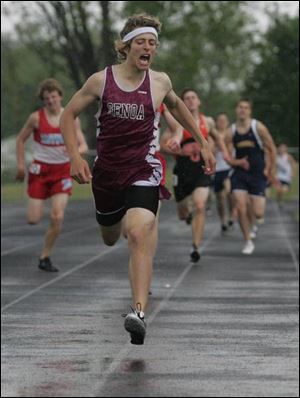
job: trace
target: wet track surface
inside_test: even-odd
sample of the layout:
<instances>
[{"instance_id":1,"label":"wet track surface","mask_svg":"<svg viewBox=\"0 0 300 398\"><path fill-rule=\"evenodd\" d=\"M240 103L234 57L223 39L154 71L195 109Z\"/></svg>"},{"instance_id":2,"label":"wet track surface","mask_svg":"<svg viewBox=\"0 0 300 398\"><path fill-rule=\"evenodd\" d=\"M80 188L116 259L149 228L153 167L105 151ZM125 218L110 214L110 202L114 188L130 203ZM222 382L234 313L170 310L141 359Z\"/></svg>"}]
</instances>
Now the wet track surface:
<instances>
[{"instance_id":1,"label":"wet track surface","mask_svg":"<svg viewBox=\"0 0 300 398\"><path fill-rule=\"evenodd\" d=\"M2 397L105 397L223 396L227 397L298 396L298 237L298 233L287 208L280 212L274 201L268 204L266 222L259 230L255 253L251 256L243 256L240 252L243 244L238 226L225 236L221 236L216 216L207 217L203 254L200 263L192 265L189 261L190 241L190 228L177 220L174 202L164 203L161 212L159 247L155 261L152 294L147 315L148 329L144 346L132 346L124 329L121 314L127 311L130 303L130 291L127 273L128 255L124 239L114 247L105 247L101 241L93 212L93 202L70 202L63 229L51 258L61 272L52 275L37 269L37 261L48 221L46 217L39 226L25 225L25 205L2 204Z\"/></svg>"}]
</instances>

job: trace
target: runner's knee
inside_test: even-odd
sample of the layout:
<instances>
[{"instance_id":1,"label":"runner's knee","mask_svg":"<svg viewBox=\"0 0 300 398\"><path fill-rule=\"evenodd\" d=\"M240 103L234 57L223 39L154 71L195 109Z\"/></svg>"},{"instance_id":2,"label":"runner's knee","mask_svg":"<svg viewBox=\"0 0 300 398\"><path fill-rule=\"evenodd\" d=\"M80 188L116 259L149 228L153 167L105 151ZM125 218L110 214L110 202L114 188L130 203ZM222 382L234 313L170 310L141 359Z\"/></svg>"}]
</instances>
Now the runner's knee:
<instances>
[{"instance_id":1,"label":"runner's knee","mask_svg":"<svg viewBox=\"0 0 300 398\"><path fill-rule=\"evenodd\" d=\"M247 202L237 200L236 205L237 208L240 213L247 213L248 205L247 207Z\"/></svg>"},{"instance_id":2,"label":"runner's knee","mask_svg":"<svg viewBox=\"0 0 300 398\"><path fill-rule=\"evenodd\" d=\"M41 219L41 215L39 214L30 214L28 215L27 216L27 223L30 225L34 225L38 224Z\"/></svg>"},{"instance_id":3,"label":"runner's knee","mask_svg":"<svg viewBox=\"0 0 300 398\"><path fill-rule=\"evenodd\" d=\"M201 201L195 203L195 208L196 212L201 213L205 212L205 208L206 208L205 202Z\"/></svg>"},{"instance_id":4,"label":"runner's knee","mask_svg":"<svg viewBox=\"0 0 300 398\"><path fill-rule=\"evenodd\" d=\"M188 211L183 212L183 211L179 212L178 211L178 216L180 220L185 220L188 216L189 215Z\"/></svg>"},{"instance_id":5,"label":"runner's knee","mask_svg":"<svg viewBox=\"0 0 300 398\"><path fill-rule=\"evenodd\" d=\"M27 219L27 223L30 225L35 225L39 223L40 219L41 218L28 217Z\"/></svg>"},{"instance_id":6,"label":"runner's knee","mask_svg":"<svg viewBox=\"0 0 300 398\"><path fill-rule=\"evenodd\" d=\"M127 233L127 237L131 244L137 245L144 241L146 237L150 235L155 227L155 220L153 220L153 221L143 225L139 226L128 226L126 231Z\"/></svg>"},{"instance_id":7,"label":"runner's knee","mask_svg":"<svg viewBox=\"0 0 300 398\"><path fill-rule=\"evenodd\" d=\"M63 213L59 212L55 212L51 214L51 225L56 229L60 230L62 225L63 219Z\"/></svg>"},{"instance_id":8,"label":"runner's knee","mask_svg":"<svg viewBox=\"0 0 300 398\"><path fill-rule=\"evenodd\" d=\"M119 236L102 236L103 240L103 243L104 241L105 245L110 246L114 246L118 240L119 238Z\"/></svg>"},{"instance_id":9,"label":"runner's knee","mask_svg":"<svg viewBox=\"0 0 300 398\"><path fill-rule=\"evenodd\" d=\"M101 233L104 244L108 246L114 246L118 240L120 236L121 232L121 229L119 225L118 227L107 230L107 227L101 227Z\"/></svg>"}]
</instances>

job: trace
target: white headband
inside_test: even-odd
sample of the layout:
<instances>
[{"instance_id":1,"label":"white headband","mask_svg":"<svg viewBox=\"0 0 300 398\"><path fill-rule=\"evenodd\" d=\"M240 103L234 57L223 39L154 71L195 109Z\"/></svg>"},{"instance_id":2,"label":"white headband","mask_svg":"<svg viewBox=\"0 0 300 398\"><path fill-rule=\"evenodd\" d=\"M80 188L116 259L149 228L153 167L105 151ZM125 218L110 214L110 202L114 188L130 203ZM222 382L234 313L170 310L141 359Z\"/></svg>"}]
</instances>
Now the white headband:
<instances>
[{"instance_id":1,"label":"white headband","mask_svg":"<svg viewBox=\"0 0 300 398\"><path fill-rule=\"evenodd\" d=\"M153 34L158 40L158 34L155 28L151 27L142 27L134 30L125 35L122 41L124 43L130 40L139 35L146 33L150 33Z\"/></svg>"}]
</instances>

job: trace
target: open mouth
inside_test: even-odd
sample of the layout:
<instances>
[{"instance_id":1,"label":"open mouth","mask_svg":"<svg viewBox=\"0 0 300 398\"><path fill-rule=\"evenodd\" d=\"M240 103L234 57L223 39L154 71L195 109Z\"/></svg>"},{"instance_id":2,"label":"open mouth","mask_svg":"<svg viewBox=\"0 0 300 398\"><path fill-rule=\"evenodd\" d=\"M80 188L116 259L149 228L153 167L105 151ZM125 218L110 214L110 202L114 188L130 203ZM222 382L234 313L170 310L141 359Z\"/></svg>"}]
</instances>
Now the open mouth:
<instances>
[{"instance_id":1,"label":"open mouth","mask_svg":"<svg viewBox=\"0 0 300 398\"><path fill-rule=\"evenodd\" d=\"M140 60L143 65L148 65L150 61L150 55L148 54L145 54L141 55L139 59L140 59Z\"/></svg>"}]
</instances>

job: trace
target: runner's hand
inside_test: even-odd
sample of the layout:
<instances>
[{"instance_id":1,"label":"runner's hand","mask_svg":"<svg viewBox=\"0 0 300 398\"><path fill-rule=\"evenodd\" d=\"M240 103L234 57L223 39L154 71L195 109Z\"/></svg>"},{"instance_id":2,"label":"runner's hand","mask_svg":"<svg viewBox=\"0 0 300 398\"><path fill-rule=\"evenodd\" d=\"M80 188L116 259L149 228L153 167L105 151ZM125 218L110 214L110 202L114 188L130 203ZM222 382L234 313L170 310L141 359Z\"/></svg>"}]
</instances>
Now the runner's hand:
<instances>
[{"instance_id":1,"label":"runner's hand","mask_svg":"<svg viewBox=\"0 0 300 398\"><path fill-rule=\"evenodd\" d=\"M71 160L71 176L74 180L80 184L90 183L92 176L89 167L88 163L80 156L77 157Z\"/></svg>"},{"instance_id":2,"label":"runner's hand","mask_svg":"<svg viewBox=\"0 0 300 398\"><path fill-rule=\"evenodd\" d=\"M276 188L280 187L281 185L281 184L275 173L272 173L270 172L267 177L267 179L271 184L273 186Z\"/></svg>"},{"instance_id":3,"label":"runner's hand","mask_svg":"<svg viewBox=\"0 0 300 398\"><path fill-rule=\"evenodd\" d=\"M270 172L269 168L266 167L266 169L265 167L263 172L265 177L269 180Z\"/></svg>"},{"instance_id":4,"label":"runner's hand","mask_svg":"<svg viewBox=\"0 0 300 398\"><path fill-rule=\"evenodd\" d=\"M207 147L201 149L201 154L205 164L203 167L204 171L205 174L210 175L215 174L216 161L214 156L211 150Z\"/></svg>"},{"instance_id":5,"label":"runner's hand","mask_svg":"<svg viewBox=\"0 0 300 398\"><path fill-rule=\"evenodd\" d=\"M230 165L231 163L231 158L229 154L223 154L223 157L226 162Z\"/></svg>"},{"instance_id":6,"label":"runner's hand","mask_svg":"<svg viewBox=\"0 0 300 398\"><path fill-rule=\"evenodd\" d=\"M244 158L239 159L239 164L237 165L247 171L250 169L250 165L248 159L248 157L244 157Z\"/></svg>"},{"instance_id":7,"label":"runner's hand","mask_svg":"<svg viewBox=\"0 0 300 398\"><path fill-rule=\"evenodd\" d=\"M168 149L176 154L177 153L180 151L180 140L179 140L175 138L171 138L167 141L166 145Z\"/></svg>"},{"instance_id":8,"label":"runner's hand","mask_svg":"<svg viewBox=\"0 0 300 398\"><path fill-rule=\"evenodd\" d=\"M23 167L18 167L17 172L15 179L16 181L23 182L25 178L25 168Z\"/></svg>"}]
</instances>

